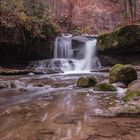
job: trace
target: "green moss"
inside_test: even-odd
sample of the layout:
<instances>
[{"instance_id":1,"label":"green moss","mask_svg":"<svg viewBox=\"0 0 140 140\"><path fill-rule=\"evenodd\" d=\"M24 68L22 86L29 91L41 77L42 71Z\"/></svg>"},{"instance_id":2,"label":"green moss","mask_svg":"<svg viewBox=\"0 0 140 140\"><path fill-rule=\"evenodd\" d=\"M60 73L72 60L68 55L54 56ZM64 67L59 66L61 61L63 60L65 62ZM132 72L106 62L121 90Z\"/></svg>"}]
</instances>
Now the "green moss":
<instances>
[{"instance_id":1,"label":"green moss","mask_svg":"<svg viewBox=\"0 0 140 140\"><path fill-rule=\"evenodd\" d=\"M109 75L109 79L110 83L121 82L122 82L128 85L128 84L134 80L138 79L137 78L137 73L134 67L130 65L125 65L117 64L113 66L110 71Z\"/></svg>"},{"instance_id":2,"label":"green moss","mask_svg":"<svg viewBox=\"0 0 140 140\"><path fill-rule=\"evenodd\" d=\"M117 29L113 32L100 35L98 38L98 47L100 51L107 51L105 52L111 51L111 53L113 49L113 53L122 52L128 52L135 51L135 47L137 48L137 52L139 50L140 52L140 48L138 47L140 43L140 25L129 25L127 26L121 27ZM126 47L127 49L127 50L125 49Z\"/></svg>"},{"instance_id":3,"label":"green moss","mask_svg":"<svg viewBox=\"0 0 140 140\"><path fill-rule=\"evenodd\" d=\"M6 24L7 25L9 24L14 26L17 27L17 31L18 30L20 25L21 25L31 32L33 37L38 36L48 39L54 39L60 32L58 25L55 21L54 23L52 16L50 16L49 11L49 7L47 6L48 5L41 2L41 1L36 3L33 1L15 0L11 1L7 0L2 0L3 6L3 4L6 5L6 9L0 14L2 14L2 18L1 22Z\"/></svg>"},{"instance_id":4,"label":"green moss","mask_svg":"<svg viewBox=\"0 0 140 140\"><path fill-rule=\"evenodd\" d=\"M129 90L129 88L126 94L123 98L124 101L126 102L139 96L140 98L140 90Z\"/></svg>"},{"instance_id":5,"label":"green moss","mask_svg":"<svg viewBox=\"0 0 140 140\"><path fill-rule=\"evenodd\" d=\"M92 76L93 77L82 77L78 79L77 83L77 87L81 87L85 88L90 87L94 87L97 82L96 78Z\"/></svg>"},{"instance_id":6,"label":"green moss","mask_svg":"<svg viewBox=\"0 0 140 140\"><path fill-rule=\"evenodd\" d=\"M95 90L98 91L117 91L116 87L115 87L112 85L108 83L99 83L95 85Z\"/></svg>"},{"instance_id":7,"label":"green moss","mask_svg":"<svg viewBox=\"0 0 140 140\"><path fill-rule=\"evenodd\" d=\"M57 26L50 22L48 23L44 23L40 29L40 34L44 35L45 37L50 38L57 36L57 35L59 32L58 28L56 27Z\"/></svg>"}]
</instances>

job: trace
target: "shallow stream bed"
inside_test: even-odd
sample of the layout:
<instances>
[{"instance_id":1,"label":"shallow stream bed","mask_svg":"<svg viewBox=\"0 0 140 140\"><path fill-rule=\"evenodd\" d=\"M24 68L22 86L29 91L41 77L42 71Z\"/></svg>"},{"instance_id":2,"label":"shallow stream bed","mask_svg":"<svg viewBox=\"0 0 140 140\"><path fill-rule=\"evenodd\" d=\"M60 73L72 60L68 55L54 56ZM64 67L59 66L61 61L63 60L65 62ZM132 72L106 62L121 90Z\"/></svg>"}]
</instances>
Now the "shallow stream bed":
<instances>
[{"instance_id":1,"label":"shallow stream bed","mask_svg":"<svg viewBox=\"0 0 140 140\"><path fill-rule=\"evenodd\" d=\"M95 92L92 88L84 89L76 87L76 82L79 77L85 75L95 75L98 81L102 81L108 78L108 73L91 73L89 74L61 74L49 75L27 76L9 76L11 77L1 76L0 79L2 81L12 81L15 86L12 88L0 90L0 140L119 140L139 140L140 136L140 118L118 117L108 114L107 110L111 107L115 107L123 105L124 103L122 100L122 91L119 89L117 93L113 92Z\"/></svg>"}]
</instances>

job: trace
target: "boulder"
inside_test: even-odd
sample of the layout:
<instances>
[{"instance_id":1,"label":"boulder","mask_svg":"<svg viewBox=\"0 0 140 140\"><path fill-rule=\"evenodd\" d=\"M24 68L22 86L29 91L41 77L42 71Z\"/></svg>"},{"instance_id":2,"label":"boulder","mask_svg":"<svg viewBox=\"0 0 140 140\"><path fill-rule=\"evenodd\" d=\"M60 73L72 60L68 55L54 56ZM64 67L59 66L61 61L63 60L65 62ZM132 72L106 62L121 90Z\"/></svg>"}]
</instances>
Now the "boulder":
<instances>
[{"instance_id":1,"label":"boulder","mask_svg":"<svg viewBox=\"0 0 140 140\"><path fill-rule=\"evenodd\" d=\"M140 64L140 29L140 25L138 25L132 24L134 25L129 25L118 28L114 31L110 33L106 33L99 35L98 40L97 47L98 45L98 51L99 57L103 63L103 64L108 65L116 64L117 63L122 63L126 64L130 63L135 64Z\"/></svg>"},{"instance_id":2,"label":"boulder","mask_svg":"<svg viewBox=\"0 0 140 140\"><path fill-rule=\"evenodd\" d=\"M128 88L126 93L123 99L125 100L123 101L137 100L139 100L140 102L140 80L136 80L134 81L128 85Z\"/></svg>"},{"instance_id":3,"label":"boulder","mask_svg":"<svg viewBox=\"0 0 140 140\"><path fill-rule=\"evenodd\" d=\"M119 53L125 53L140 52L140 25L130 25L122 27L121 27L117 29L113 32L105 34L100 35L98 38L98 48L101 52L110 53L114 53L112 54Z\"/></svg>"},{"instance_id":4,"label":"boulder","mask_svg":"<svg viewBox=\"0 0 140 140\"><path fill-rule=\"evenodd\" d=\"M95 77L91 76L92 77L80 77L77 82L77 87L87 88L90 87L94 87L96 85L97 81Z\"/></svg>"},{"instance_id":5,"label":"boulder","mask_svg":"<svg viewBox=\"0 0 140 140\"><path fill-rule=\"evenodd\" d=\"M101 83L96 84L94 90L99 91L117 91L116 87L112 85L109 83L105 83L101 82Z\"/></svg>"},{"instance_id":6,"label":"boulder","mask_svg":"<svg viewBox=\"0 0 140 140\"><path fill-rule=\"evenodd\" d=\"M129 65L127 65L117 64L113 66L110 70L109 75L109 79L110 83L122 82L123 83L127 84L127 85L134 80L138 79L137 78L137 72L133 66Z\"/></svg>"}]
</instances>

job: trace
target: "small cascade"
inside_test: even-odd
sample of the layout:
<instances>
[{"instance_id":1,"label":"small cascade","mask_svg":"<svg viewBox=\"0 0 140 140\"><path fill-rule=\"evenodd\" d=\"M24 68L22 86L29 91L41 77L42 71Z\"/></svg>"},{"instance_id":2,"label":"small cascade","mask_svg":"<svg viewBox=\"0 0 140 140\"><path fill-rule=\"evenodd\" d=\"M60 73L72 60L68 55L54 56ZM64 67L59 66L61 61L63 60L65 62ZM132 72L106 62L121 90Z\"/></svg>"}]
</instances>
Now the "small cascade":
<instances>
[{"instance_id":1,"label":"small cascade","mask_svg":"<svg viewBox=\"0 0 140 140\"><path fill-rule=\"evenodd\" d=\"M70 34L66 35L62 34L62 36L56 38L55 41L54 46L55 44L54 55L54 59L64 58L65 59L71 59L73 55L72 44L72 38L71 40L72 35Z\"/></svg>"},{"instance_id":2,"label":"small cascade","mask_svg":"<svg viewBox=\"0 0 140 140\"><path fill-rule=\"evenodd\" d=\"M95 38L90 38L85 41L78 51L75 56L74 50L75 52L75 46L72 45L72 35L68 34L66 35L62 34L62 36L57 37L54 44L55 45L54 52L54 58L49 60L45 60L37 61L30 63L30 66L35 68L39 70L46 71L44 70L48 68L60 70L66 73L74 73L89 72L93 69L97 68L101 66L100 62L97 56L96 55L96 49L97 39Z\"/></svg>"},{"instance_id":3,"label":"small cascade","mask_svg":"<svg viewBox=\"0 0 140 140\"><path fill-rule=\"evenodd\" d=\"M82 52L84 52L84 58L80 60L75 60L75 70L78 71L83 71L81 70L85 71L89 71L93 69L94 68L96 68L100 66L100 64L99 60L96 56L96 45L97 41L95 38L94 40L88 41L85 43L85 47L83 48Z\"/></svg>"}]
</instances>

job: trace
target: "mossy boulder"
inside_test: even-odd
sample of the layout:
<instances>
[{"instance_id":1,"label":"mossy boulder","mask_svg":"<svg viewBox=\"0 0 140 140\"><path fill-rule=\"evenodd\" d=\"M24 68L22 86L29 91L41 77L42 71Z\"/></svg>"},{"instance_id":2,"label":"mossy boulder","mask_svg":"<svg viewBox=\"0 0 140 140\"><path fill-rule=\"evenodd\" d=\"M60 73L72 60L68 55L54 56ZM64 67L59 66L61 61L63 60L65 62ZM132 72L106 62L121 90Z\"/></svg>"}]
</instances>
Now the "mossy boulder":
<instances>
[{"instance_id":1,"label":"mossy boulder","mask_svg":"<svg viewBox=\"0 0 140 140\"><path fill-rule=\"evenodd\" d=\"M114 31L110 33L106 33L101 35L99 35L98 40L98 47L99 51L106 53L110 53L110 55L114 54L127 53L140 52L140 25L135 25L136 24L132 25L128 25L123 27L118 28Z\"/></svg>"},{"instance_id":2,"label":"mossy boulder","mask_svg":"<svg viewBox=\"0 0 140 140\"><path fill-rule=\"evenodd\" d=\"M96 85L97 81L95 77L93 76L89 77L80 77L77 82L77 87L87 88L90 87L94 87Z\"/></svg>"},{"instance_id":3,"label":"mossy boulder","mask_svg":"<svg viewBox=\"0 0 140 140\"><path fill-rule=\"evenodd\" d=\"M109 83L98 83L97 85L96 83L94 90L97 91L117 91L116 87L115 87Z\"/></svg>"},{"instance_id":4,"label":"mossy boulder","mask_svg":"<svg viewBox=\"0 0 140 140\"><path fill-rule=\"evenodd\" d=\"M110 83L122 82L123 83L127 84L127 85L134 80L138 79L137 78L137 72L133 66L129 65L115 64L117 65L114 65L111 69L109 73L109 79Z\"/></svg>"},{"instance_id":5,"label":"mossy boulder","mask_svg":"<svg viewBox=\"0 0 140 140\"><path fill-rule=\"evenodd\" d=\"M140 100L140 89L138 90L129 90L129 88L126 94L123 98L124 101L129 101L137 98L137 96Z\"/></svg>"},{"instance_id":6,"label":"mossy boulder","mask_svg":"<svg viewBox=\"0 0 140 140\"><path fill-rule=\"evenodd\" d=\"M126 94L123 99L125 100L123 101L128 101L139 98L140 100L140 80L136 80L132 82L128 85L128 89L126 93Z\"/></svg>"}]
</instances>

